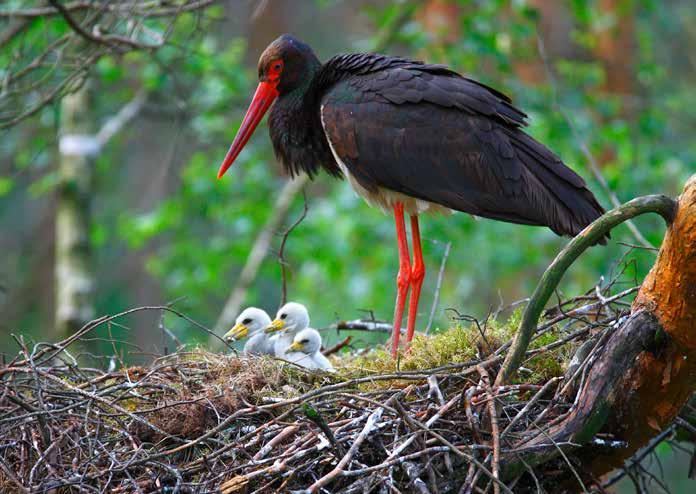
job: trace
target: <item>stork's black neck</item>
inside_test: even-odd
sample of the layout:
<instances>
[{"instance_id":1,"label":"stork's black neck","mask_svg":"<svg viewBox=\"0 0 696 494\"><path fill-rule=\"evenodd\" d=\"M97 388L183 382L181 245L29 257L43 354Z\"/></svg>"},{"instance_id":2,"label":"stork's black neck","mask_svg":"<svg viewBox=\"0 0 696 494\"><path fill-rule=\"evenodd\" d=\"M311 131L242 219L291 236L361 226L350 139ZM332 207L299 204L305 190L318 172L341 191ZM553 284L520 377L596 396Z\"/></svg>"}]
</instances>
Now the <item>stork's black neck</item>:
<instances>
[{"instance_id":1,"label":"stork's black neck","mask_svg":"<svg viewBox=\"0 0 696 494\"><path fill-rule=\"evenodd\" d=\"M269 125L270 135L276 156L289 174L294 177L302 172L307 173L312 179L321 167L332 176L341 176L341 172L331 151L322 126L320 112L321 89L312 83L321 70L321 65L311 68L310 76L305 78L303 83L289 92L280 95L272 107L269 117Z\"/></svg>"},{"instance_id":2,"label":"stork's black neck","mask_svg":"<svg viewBox=\"0 0 696 494\"><path fill-rule=\"evenodd\" d=\"M270 134L276 155L288 173L293 176L305 171L311 178L322 168L334 177L343 175L332 153L321 123L321 99L338 82L348 77L360 77L391 68L400 67L416 67L451 75L451 71L443 66L425 65L421 62L401 58L369 53L353 53L336 55L322 65L309 47L305 47L299 62L295 60L296 65L286 91L282 91L271 110L269 120Z\"/></svg>"}]
</instances>

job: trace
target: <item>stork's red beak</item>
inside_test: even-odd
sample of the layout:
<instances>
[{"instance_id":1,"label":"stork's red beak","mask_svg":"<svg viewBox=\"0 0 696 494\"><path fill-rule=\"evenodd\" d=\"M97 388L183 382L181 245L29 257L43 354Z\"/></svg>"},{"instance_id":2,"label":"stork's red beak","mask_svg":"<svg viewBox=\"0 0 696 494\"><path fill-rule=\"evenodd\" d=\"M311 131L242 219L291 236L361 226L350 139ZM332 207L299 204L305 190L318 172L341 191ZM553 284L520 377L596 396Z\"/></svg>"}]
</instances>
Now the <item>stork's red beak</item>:
<instances>
[{"instance_id":1,"label":"stork's red beak","mask_svg":"<svg viewBox=\"0 0 696 494\"><path fill-rule=\"evenodd\" d=\"M225 157L217 175L218 179L222 177L227 170L233 163L243 148L246 144L266 112L278 95L277 87L277 81L273 82L260 82L255 93L241 125L231 146Z\"/></svg>"}]
</instances>

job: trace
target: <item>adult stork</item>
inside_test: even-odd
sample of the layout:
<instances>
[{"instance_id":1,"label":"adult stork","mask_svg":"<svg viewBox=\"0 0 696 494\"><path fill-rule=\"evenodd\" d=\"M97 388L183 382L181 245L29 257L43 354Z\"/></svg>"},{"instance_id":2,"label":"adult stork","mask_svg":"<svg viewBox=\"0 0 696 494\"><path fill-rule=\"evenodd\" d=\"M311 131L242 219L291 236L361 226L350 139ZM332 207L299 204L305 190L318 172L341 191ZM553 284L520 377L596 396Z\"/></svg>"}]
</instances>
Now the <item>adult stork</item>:
<instances>
[{"instance_id":1,"label":"adult stork","mask_svg":"<svg viewBox=\"0 0 696 494\"><path fill-rule=\"evenodd\" d=\"M406 296L411 289L407 325L407 343L413 338L421 288L425 274L418 221L419 213L460 211L486 218L527 225L546 226L559 235L574 236L604 211L581 177L565 165L553 152L521 130L526 124L526 114L516 108L505 94L443 66L373 53L339 54L322 64L308 45L289 35L283 35L271 43L261 55L258 66L259 84L237 134L219 170L218 179L231 166L269 108L270 137L277 157L291 177L304 172L313 178L320 168L336 177L344 177L369 204L394 213L399 255L396 302L393 321L392 354L396 357ZM414 260L410 261L404 214L409 214Z\"/></svg>"}]
</instances>

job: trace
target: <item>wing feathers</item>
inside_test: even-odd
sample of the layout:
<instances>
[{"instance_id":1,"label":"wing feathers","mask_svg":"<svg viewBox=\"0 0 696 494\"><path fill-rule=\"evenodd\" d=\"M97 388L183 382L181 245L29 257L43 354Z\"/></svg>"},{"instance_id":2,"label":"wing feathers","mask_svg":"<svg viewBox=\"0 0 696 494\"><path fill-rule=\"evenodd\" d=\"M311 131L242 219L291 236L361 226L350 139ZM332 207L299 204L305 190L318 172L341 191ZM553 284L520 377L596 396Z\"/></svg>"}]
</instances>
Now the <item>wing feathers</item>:
<instances>
[{"instance_id":1,"label":"wing feathers","mask_svg":"<svg viewBox=\"0 0 696 494\"><path fill-rule=\"evenodd\" d=\"M379 100L370 101L357 96L354 103L345 102L345 95L338 90L325 95L322 111L325 131L337 154L361 186L370 191L384 188L475 215L516 223L547 226L560 235L574 235L604 212L580 177L569 169L550 151L520 130L482 116L471 116L452 108L426 103L401 103L397 105Z\"/></svg>"},{"instance_id":2,"label":"wing feathers","mask_svg":"<svg viewBox=\"0 0 696 494\"><path fill-rule=\"evenodd\" d=\"M477 81L462 76L444 66L373 54L351 54L333 57L323 67L315 82L320 89L324 129L337 154L361 186L370 191L384 188L476 215L518 223L549 226L557 234L574 235L604 212L580 176L565 165L555 154L521 130L526 123L526 114L515 107L506 95Z\"/></svg>"}]
</instances>

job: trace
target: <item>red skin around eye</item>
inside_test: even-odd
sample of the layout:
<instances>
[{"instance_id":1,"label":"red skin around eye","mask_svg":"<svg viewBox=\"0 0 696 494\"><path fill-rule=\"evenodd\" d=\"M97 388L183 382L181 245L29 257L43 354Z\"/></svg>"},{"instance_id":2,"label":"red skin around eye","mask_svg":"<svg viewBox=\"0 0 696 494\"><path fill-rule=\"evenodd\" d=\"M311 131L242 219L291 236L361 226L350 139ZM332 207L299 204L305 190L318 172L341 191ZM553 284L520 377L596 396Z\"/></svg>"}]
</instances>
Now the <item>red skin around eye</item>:
<instances>
[{"instance_id":1,"label":"red skin around eye","mask_svg":"<svg viewBox=\"0 0 696 494\"><path fill-rule=\"evenodd\" d=\"M271 81L275 80L279 78L282 71L284 65L282 60L276 60L271 62L269 70L269 80Z\"/></svg>"}]
</instances>

